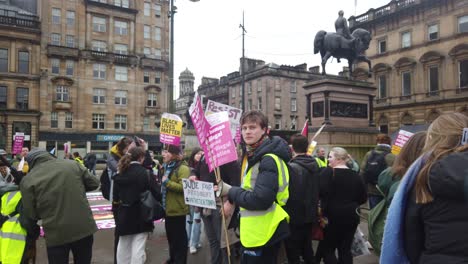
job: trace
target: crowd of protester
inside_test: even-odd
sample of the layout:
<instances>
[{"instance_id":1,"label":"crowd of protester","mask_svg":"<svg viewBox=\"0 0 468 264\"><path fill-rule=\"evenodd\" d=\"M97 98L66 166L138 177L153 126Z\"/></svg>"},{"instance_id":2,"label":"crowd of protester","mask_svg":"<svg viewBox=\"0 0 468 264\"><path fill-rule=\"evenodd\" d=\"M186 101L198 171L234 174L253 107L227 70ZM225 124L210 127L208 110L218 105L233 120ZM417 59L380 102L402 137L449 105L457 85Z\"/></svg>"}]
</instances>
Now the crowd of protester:
<instances>
[{"instance_id":1,"label":"crowd of protester","mask_svg":"<svg viewBox=\"0 0 468 264\"><path fill-rule=\"evenodd\" d=\"M318 147L314 156L307 152L310 144L306 136L298 134L291 137L289 144L282 138L269 136L268 121L262 112L250 110L241 117L242 153L238 160L220 166L219 175L209 171L205 153L199 148L194 148L186 157L180 146L166 145L162 150L162 161L157 160L144 139L125 137L112 147L101 181L102 194L111 202L116 226L114 240L114 263L145 263L148 238L155 227L153 222L141 218L141 196L149 191L165 211L164 222L169 248L167 263L187 263L188 254L196 254L202 248L201 233L207 238L210 263L277 263L279 251L284 247L288 263L353 263L352 247L361 221L361 209L368 207L370 216L378 213L381 220L380 227L369 222L369 229L374 235L370 241L382 263L465 263L468 259L467 250L468 238L461 230L468 229L467 180L468 145L462 141L463 128L468 128L468 117L459 113L440 115L426 131L414 134L397 154L392 153L391 137L380 133L376 138L376 146L365 155L359 165L343 147ZM44 229L49 263L68 263L70 250L76 263L91 263L92 255L93 235L97 230L85 193L99 188L99 179L95 176L96 156L89 154L83 159L78 152L61 159L42 149L24 149L12 160L7 160L5 150L0 150L0 189L1 201L0 263L26 263L35 257L35 244L39 234L38 220ZM214 184L216 210L187 205L184 200L183 179L209 182ZM312 240L320 240L314 252ZM380 232L374 232L374 228L381 228Z\"/></svg>"}]
</instances>

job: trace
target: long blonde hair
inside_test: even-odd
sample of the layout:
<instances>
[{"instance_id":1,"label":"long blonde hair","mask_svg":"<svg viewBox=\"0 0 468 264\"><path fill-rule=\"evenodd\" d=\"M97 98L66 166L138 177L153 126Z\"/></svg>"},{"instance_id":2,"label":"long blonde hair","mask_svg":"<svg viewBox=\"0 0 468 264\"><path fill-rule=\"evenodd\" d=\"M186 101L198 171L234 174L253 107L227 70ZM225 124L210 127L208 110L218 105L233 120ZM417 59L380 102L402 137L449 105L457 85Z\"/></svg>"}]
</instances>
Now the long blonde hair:
<instances>
[{"instance_id":1,"label":"long blonde hair","mask_svg":"<svg viewBox=\"0 0 468 264\"><path fill-rule=\"evenodd\" d=\"M423 152L425 156L425 163L417 176L415 188L416 194L416 202L420 204L425 204L433 201L433 197L429 188L429 173L433 165L439 160L451 153L467 150L468 146L461 146L461 141L463 128L468 127L468 117L460 113L451 113L442 115L435 119L428 129L427 135Z\"/></svg>"}]
</instances>

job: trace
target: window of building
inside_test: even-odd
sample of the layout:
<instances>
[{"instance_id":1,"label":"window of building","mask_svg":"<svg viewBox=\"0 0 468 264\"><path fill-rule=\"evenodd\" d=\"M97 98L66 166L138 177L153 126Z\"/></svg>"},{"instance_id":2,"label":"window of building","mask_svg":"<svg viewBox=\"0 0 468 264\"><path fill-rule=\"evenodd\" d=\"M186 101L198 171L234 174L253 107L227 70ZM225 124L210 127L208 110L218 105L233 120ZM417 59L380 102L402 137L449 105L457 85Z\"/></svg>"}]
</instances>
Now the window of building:
<instances>
[{"instance_id":1,"label":"window of building","mask_svg":"<svg viewBox=\"0 0 468 264\"><path fill-rule=\"evenodd\" d=\"M128 68L123 66L115 66L115 80L120 81L127 81L128 79Z\"/></svg>"},{"instance_id":2,"label":"window of building","mask_svg":"<svg viewBox=\"0 0 468 264\"><path fill-rule=\"evenodd\" d=\"M107 50L107 43L105 41L93 40L92 43L92 50L102 52L106 52Z\"/></svg>"},{"instance_id":3,"label":"window of building","mask_svg":"<svg viewBox=\"0 0 468 264\"><path fill-rule=\"evenodd\" d=\"M144 16L150 16L151 14L151 3L145 2L144 3Z\"/></svg>"},{"instance_id":4,"label":"window of building","mask_svg":"<svg viewBox=\"0 0 468 264\"><path fill-rule=\"evenodd\" d=\"M246 83L245 84L245 85L247 89L247 94L251 94L252 92L252 86L250 82Z\"/></svg>"},{"instance_id":5,"label":"window of building","mask_svg":"<svg viewBox=\"0 0 468 264\"><path fill-rule=\"evenodd\" d=\"M296 80L292 81L291 80L290 86L291 84L290 88L290 92L292 93L296 93L297 91L297 84Z\"/></svg>"},{"instance_id":6,"label":"window of building","mask_svg":"<svg viewBox=\"0 0 468 264\"><path fill-rule=\"evenodd\" d=\"M115 115L115 117L114 128L118 130L126 130L127 126L127 116L125 115Z\"/></svg>"},{"instance_id":7,"label":"window of building","mask_svg":"<svg viewBox=\"0 0 468 264\"><path fill-rule=\"evenodd\" d=\"M73 35L66 35L66 47L73 48L75 47L75 39Z\"/></svg>"},{"instance_id":8,"label":"window of building","mask_svg":"<svg viewBox=\"0 0 468 264\"><path fill-rule=\"evenodd\" d=\"M114 24L115 25L114 28L115 34L120 35L127 35L128 33L128 23L123 21L115 21Z\"/></svg>"},{"instance_id":9,"label":"window of building","mask_svg":"<svg viewBox=\"0 0 468 264\"><path fill-rule=\"evenodd\" d=\"M67 11L66 16L67 22L67 26L74 26L75 22L75 12L73 11Z\"/></svg>"},{"instance_id":10,"label":"window of building","mask_svg":"<svg viewBox=\"0 0 468 264\"><path fill-rule=\"evenodd\" d=\"M106 77L106 65L104 64L94 64L93 67L93 78L96 79L105 79Z\"/></svg>"},{"instance_id":11,"label":"window of building","mask_svg":"<svg viewBox=\"0 0 468 264\"><path fill-rule=\"evenodd\" d=\"M281 117L275 117L275 129L279 130L280 128L281 130Z\"/></svg>"},{"instance_id":12,"label":"window of building","mask_svg":"<svg viewBox=\"0 0 468 264\"><path fill-rule=\"evenodd\" d=\"M257 100L257 108L258 110L262 110L262 97L258 97Z\"/></svg>"},{"instance_id":13,"label":"window of building","mask_svg":"<svg viewBox=\"0 0 468 264\"><path fill-rule=\"evenodd\" d=\"M150 107L156 107L157 105L157 94L155 93L148 93L147 106Z\"/></svg>"},{"instance_id":14,"label":"window of building","mask_svg":"<svg viewBox=\"0 0 468 264\"><path fill-rule=\"evenodd\" d=\"M128 54L128 46L125 44L115 44L114 47L114 53L126 55Z\"/></svg>"},{"instance_id":15,"label":"window of building","mask_svg":"<svg viewBox=\"0 0 468 264\"><path fill-rule=\"evenodd\" d=\"M8 49L0 49L0 72L8 72Z\"/></svg>"},{"instance_id":16,"label":"window of building","mask_svg":"<svg viewBox=\"0 0 468 264\"><path fill-rule=\"evenodd\" d=\"M149 39L151 38L150 34L151 34L150 32L151 30L150 26L146 25L144 25L144 39Z\"/></svg>"},{"instance_id":17,"label":"window of building","mask_svg":"<svg viewBox=\"0 0 468 264\"><path fill-rule=\"evenodd\" d=\"M248 99L247 108L248 111L252 110L252 99Z\"/></svg>"},{"instance_id":18,"label":"window of building","mask_svg":"<svg viewBox=\"0 0 468 264\"><path fill-rule=\"evenodd\" d=\"M459 17L458 20L458 29L459 33L461 33L468 32L468 15L464 15L466 16Z\"/></svg>"},{"instance_id":19,"label":"window of building","mask_svg":"<svg viewBox=\"0 0 468 264\"><path fill-rule=\"evenodd\" d=\"M93 31L96 32L106 32L106 19L101 17L93 16L92 20L93 26Z\"/></svg>"},{"instance_id":20,"label":"window of building","mask_svg":"<svg viewBox=\"0 0 468 264\"><path fill-rule=\"evenodd\" d=\"M67 102L69 101L69 87L61 85L57 85L56 88L56 101Z\"/></svg>"},{"instance_id":21,"label":"window of building","mask_svg":"<svg viewBox=\"0 0 468 264\"><path fill-rule=\"evenodd\" d=\"M437 40L439 38L438 34L439 29L439 25L437 24L433 24L435 25L429 25L428 28L428 40Z\"/></svg>"},{"instance_id":22,"label":"window of building","mask_svg":"<svg viewBox=\"0 0 468 264\"><path fill-rule=\"evenodd\" d=\"M161 49L155 49L155 58L157 59L161 59L162 55Z\"/></svg>"},{"instance_id":23,"label":"window of building","mask_svg":"<svg viewBox=\"0 0 468 264\"><path fill-rule=\"evenodd\" d=\"M60 46L61 44L61 35L57 33L52 33L51 36L51 44L53 45Z\"/></svg>"},{"instance_id":24,"label":"window of building","mask_svg":"<svg viewBox=\"0 0 468 264\"><path fill-rule=\"evenodd\" d=\"M407 96L411 95L411 73L409 72L403 72L402 75L402 96Z\"/></svg>"},{"instance_id":25,"label":"window of building","mask_svg":"<svg viewBox=\"0 0 468 264\"><path fill-rule=\"evenodd\" d=\"M29 94L29 89L27 88L22 88L20 87L16 89L16 109L19 110L28 110Z\"/></svg>"},{"instance_id":26,"label":"window of building","mask_svg":"<svg viewBox=\"0 0 468 264\"><path fill-rule=\"evenodd\" d=\"M105 115L103 114L92 114L92 128L95 129L105 129Z\"/></svg>"},{"instance_id":27,"label":"window of building","mask_svg":"<svg viewBox=\"0 0 468 264\"><path fill-rule=\"evenodd\" d=\"M430 94L437 92L439 89L439 77L438 66L434 66L429 68L429 90Z\"/></svg>"},{"instance_id":28,"label":"window of building","mask_svg":"<svg viewBox=\"0 0 468 264\"><path fill-rule=\"evenodd\" d=\"M378 43L378 53L381 54L386 52L387 50L387 44L386 40L379 40Z\"/></svg>"},{"instance_id":29,"label":"window of building","mask_svg":"<svg viewBox=\"0 0 468 264\"><path fill-rule=\"evenodd\" d=\"M61 24L61 9L57 8L52 8L52 24L57 24L55 25Z\"/></svg>"},{"instance_id":30,"label":"window of building","mask_svg":"<svg viewBox=\"0 0 468 264\"><path fill-rule=\"evenodd\" d=\"M51 125L50 123L51 128L58 128L58 113L56 112L51 112Z\"/></svg>"},{"instance_id":31,"label":"window of building","mask_svg":"<svg viewBox=\"0 0 468 264\"><path fill-rule=\"evenodd\" d=\"M149 116L144 116L143 121L143 130L146 131L150 130L150 120Z\"/></svg>"},{"instance_id":32,"label":"window of building","mask_svg":"<svg viewBox=\"0 0 468 264\"><path fill-rule=\"evenodd\" d=\"M292 130L296 130L297 124L297 118L293 116L291 118L291 125L290 129Z\"/></svg>"},{"instance_id":33,"label":"window of building","mask_svg":"<svg viewBox=\"0 0 468 264\"><path fill-rule=\"evenodd\" d=\"M257 92L261 92L262 90L262 80L257 80Z\"/></svg>"},{"instance_id":34,"label":"window of building","mask_svg":"<svg viewBox=\"0 0 468 264\"><path fill-rule=\"evenodd\" d=\"M235 98L236 96L236 87L232 87L231 94L231 98Z\"/></svg>"},{"instance_id":35,"label":"window of building","mask_svg":"<svg viewBox=\"0 0 468 264\"><path fill-rule=\"evenodd\" d=\"M411 46L411 32L405 32L401 34L401 47L403 48L407 48Z\"/></svg>"},{"instance_id":36,"label":"window of building","mask_svg":"<svg viewBox=\"0 0 468 264\"><path fill-rule=\"evenodd\" d=\"M460 88L468 88L468 60L463 60L459 62L459 80Z\"/></svg>"},{"instance_id":37,"label":"window of building","mask_svg":"<svg viewBox=\"0 0 468 264\"><path fill-rule=\"evenodd\" d=\"M127 91L123 90L117 90L115 93L115 101L114 101L116 105L127 105Z\"/></svg>"},{"instance_id":38,"label":"window of building","mask_svg":"<svg viewBox=\"0 0 468 264\"><path fill-rule=\"evenodd\" d=\"M280 97L276 97L275 100L275 110L281 110L281 99Z\"/></svg>"},{"instance_id":39,"label":"window of building","mask_svg":"<svg viewBox=\"0 0 468 264\"><path fill-rule=\"evenodd\" d=\"M51 68L51 73L54 74L59 74L60 66L60 60L56 58L52 58L51 60L50 58Z\"/></svg>"},{"instance_id":40,"label":"window of building","mask_svg":"<svg viewBox=\"0 0 468 264\"><path fill-rule=\"evenodd\" d=\"M161 82L161 72L157 71L155 73L155 84L160 84Z\"/></svg>"},{"instance_id":41,"label":"window of building","mask_svg":"<svg viewBox=\"0 0 468 264\"><path fill-rule=\"evenodd\" d=\"M160 17L161 15L161 5L158 4L154 4L155 15L156 17Z\"/></svg>"},{"instance_id":42,"label":"window of building","mask_svg":"<svg viewBox=\"0 0 468 264\"><path fill-rule=\"evenodd\" d=\"M378 77L378 86L379 98L386 98L387 96L386 80L386 76L384 75L382 75Z\"/></svg>"},{"instance_id":43,"label":"window of building","mask_svg":"<svg viewBox=\"0 0 468 264\"><path fill-rule=\"evenodd\" d=\"M129 8L129 0L114 0L114 5L117 6L123 7L125 8Z\"/></svg>"},{"instance_id":44,"label":"window of building","mask_svg":"<svg viewBox=\"0 0 468 264\"><path fill-rule=\"evenodd\" d=\"M7 107L7 87L5 86L0 86L0 109L6 109Z\"/></svg>"},{"instance_id":45,"label":"window of building","mask_svg":"<svg viewBox=\"0 0 468 264\"><path fill-rule=\"evenodd\" d=\"M149 83L150 81L150 73L148 71L144 71L143 76L144 77L143 80L144 83Z\"/></svg>"},{"instance_id":46,"label":"window of building","mask_svg":"<svg viewBox=\"0 0 468 264\"><path fill-rule=\"evenodd\" d=\"M151 55L151 48L147 47L144 47L143 52L145 56L147 56Z\"/></svg>"},{"instance_id":47,"label":"window of building","mask_svg":"<svg viewBox=\"0 0 468 264\"><path fill-rule=\"evenodd\" d=\"M292 98L291 101L291 112L296 112L297 110L297 102L296 98Z\"/></svg>"},{"instance_id":48,"label":"window of building","mask_svg":"<svg viewBox=\"0 0 468 264\"><path fill-rule=\"evenodd\" d=\"M72 60L66 60L66 75L71 76L74 74L74 61Z\"/></svg>"},{"instance_id":49,"label":"window of building","mask_svg":"<svg viewBox=\"0 0 468 264\"><path fill-rule=\"evenodd\" d=\"M73 128L73 113L71 112L66 112L65 115L65 128Z\"/></svg>"},{"instance_id":50,"label":"window of building","mask_svg":"<svg viewBox=\"0 0 468 264\"><path fill-rule=\"evenodd\" d=\"M25 51L19 51L18 54L18 72L21 73L29 73L29 52Z\"/></svg>"},{"instance_id":51,"label":"window of building","mask_svg":"<svg viewBox=\"0 0 468 264\"><path fill-rule=\"evenodd\" d=\"M93 88L93 103L96 104L105 104L105 100L106 90L102 88Z\"/></svg>"},{"instance_id":52,"label":"window of building","mask_svg":"<svg viewBox=\"0 0 468 264\"><path fill-rule=\"evenodd\" d=\"M155 40L157 41L161 41L161 28L159 27L155 27Z\"/></svg>"}]
</instances>

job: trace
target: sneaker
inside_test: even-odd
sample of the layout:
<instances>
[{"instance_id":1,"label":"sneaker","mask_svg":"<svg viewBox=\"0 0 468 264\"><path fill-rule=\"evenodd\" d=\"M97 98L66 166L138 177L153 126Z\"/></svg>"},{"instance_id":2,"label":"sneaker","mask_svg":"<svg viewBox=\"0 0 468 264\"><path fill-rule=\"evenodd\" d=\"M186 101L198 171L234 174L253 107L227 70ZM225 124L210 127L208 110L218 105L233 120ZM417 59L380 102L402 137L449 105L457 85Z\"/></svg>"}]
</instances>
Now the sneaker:
<instances>
[{"instance_id":1,"label":"sneaker","mask_svg":"<svg viewBox=\"0 0 468 264\"><path fill-rule=\"evenodd\" d=\"M191 248L190 246L190 254L193 254L197 253L197 248L192 246Z\"/></svg>"},{"instance_id":2,"label":"sneaker","mask_svg":"<svg viewBox=\"0 0 468 264\"><path fill-rule=\"evenodd\" d=\"M200 243L199 242L196 246L197 250L198 249L202 248L202 244Z\"/></svg>"}]
</instances>

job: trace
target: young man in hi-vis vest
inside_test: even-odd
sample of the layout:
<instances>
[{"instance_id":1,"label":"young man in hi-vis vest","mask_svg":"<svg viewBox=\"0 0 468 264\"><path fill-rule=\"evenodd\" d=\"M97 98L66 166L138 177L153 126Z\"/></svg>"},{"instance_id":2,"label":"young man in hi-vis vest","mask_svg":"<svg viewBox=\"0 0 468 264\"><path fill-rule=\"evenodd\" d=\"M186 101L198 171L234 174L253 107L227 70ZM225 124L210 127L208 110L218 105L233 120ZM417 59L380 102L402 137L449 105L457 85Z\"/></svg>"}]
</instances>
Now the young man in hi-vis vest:
<instances>
[{"instance_id":1,"label":"young man in hi-vis vest","mask_svg":"<svg viewBox=\"0 0 468 264\"><path fill-rule=\"evenodd\" d=\"M241 176L242 180L241 187L236 187L220 182L218 186L218 194L227 196L228 200L224 205L225 211L229 211L233 204L240 206L240 240L243 247L241 259L241 263L277 263L277 257L281 242L290 235L288 226L289 216L283 208L289 196L288 184L289 180L289 173L286 163L291 157L288 145L284 140L278 137L268 137L268 121L265 115L259 111L247 111L241 118L241 128L242 138L245 145L242 162Z\"/></svg>"}]
</instances>

